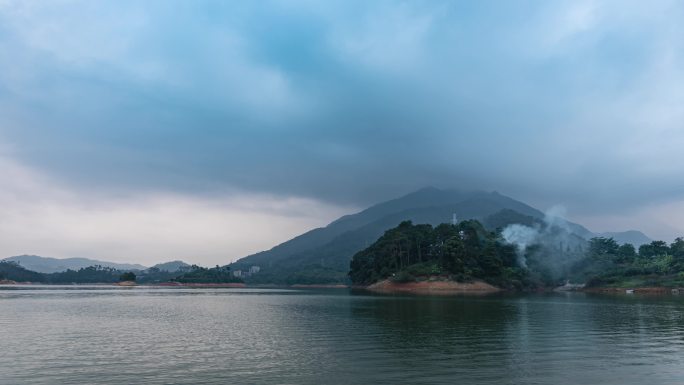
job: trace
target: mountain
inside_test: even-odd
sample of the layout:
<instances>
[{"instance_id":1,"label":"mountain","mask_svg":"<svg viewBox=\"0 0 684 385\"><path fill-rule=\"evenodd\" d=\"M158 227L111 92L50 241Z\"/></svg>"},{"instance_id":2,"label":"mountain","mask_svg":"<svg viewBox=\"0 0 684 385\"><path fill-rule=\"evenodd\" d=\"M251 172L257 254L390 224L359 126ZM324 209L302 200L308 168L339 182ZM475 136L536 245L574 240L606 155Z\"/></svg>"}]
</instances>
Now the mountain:
<instances>
[{"instance_id":1,"label":"mountain","mask_svg":"<svg viewBox=\"0 0 684 385\"><path fill-rule=\"evenodd\" d=\"M651 243L653 240L641 232L634 230L622 232L608 232L596 234L598 236L606 238L612 238L620 244L631 243L637 248L641 245Z\"/></svg>"},{"instance_id":2,"label":"mountain","mask_svg":"<svg viewBox=\"0 0 684 385\"><path fill-rule=\"evenodd\" d=\"M451 222L454 214L458 220L477 219L490 231L516 223L539 227L546 226L544 213L524 203L496 192L444 190L431 187L422 189L399 198L375 205L358 213L341 217L325 227L314 229L270 249L243 258L230 265L235 270L248 270L250 266L259 266L261 271L246 278L249 283L305 284L346 282L350 259L356 253L372 244L387 230L395 227L403 221L410 220L415 224L426 223L434 225ZM579 224L557 219L552 231L544 234L564 241L557 246L564 248L582 248L585 241L597 235ZM610 234L618 240L640 240L631 232ZM647 237L643 236L642 240L650 242Z\"/></svg>"},{"instance_id":3,"label":"mountain","mask_svg":"<svg viewBox=\"0 0 684 385\"><path fill-rule=\"evenodd\" d=\"M137 264L127 264L117 263L95 260L84 258L69 258L61 259L37 256L33 255L22 255L3 259L6 261L11 261L16 262L26 269L41 273L52 273L65 271L69 269L74 270L91 266L98 265L105 267L110 267L119 270L143 270L147 267Z\"/></svg>"},{"instance_id":4,"label":"mountain","mask_svg":"<svg viewBox=\"0 0 684 385\"><path fill-rule=\"evenodd\" d=\"M172 272L176 272L190 267L190 265L182 261L178 260L174 261L172 261L155 265L151 268L155 268L161 271Z\"/></svg>"},{"instance_id":5,"label":"mountain","mask_svg":"<svg viewBox=\"0 0 684 385\"><path fill-rule=\"evenodd\" d=\"M545 214L526 204L496 192L443 190L429 187L396 199L375 205L358 213L341 217L325 227L312 230L265 251L248 256L237 261L232 265L232 269L246 269L254 265L260 266L262 271L248 278L249 283L329 283L345 281L352 256L374 242L387 230L406 220L434 225L451 222L454 214L458 220L479 219L490 231L516 222L531 225L544 223ZM592 232L578 224L566 222L567 231L573 233L570 241L581 242L593 236Z\"/></svg>"}]
</instances>

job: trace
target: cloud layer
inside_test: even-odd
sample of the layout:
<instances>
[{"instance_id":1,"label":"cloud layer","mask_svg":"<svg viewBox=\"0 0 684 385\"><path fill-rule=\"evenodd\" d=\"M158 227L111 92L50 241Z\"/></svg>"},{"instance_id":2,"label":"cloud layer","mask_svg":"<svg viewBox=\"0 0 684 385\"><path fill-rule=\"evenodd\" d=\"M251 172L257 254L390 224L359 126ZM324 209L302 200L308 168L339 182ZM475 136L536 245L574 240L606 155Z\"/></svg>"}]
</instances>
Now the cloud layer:
<instances>
[{"instance_id":1,"label":"cloud layer","mask_svg":"<svg viewBox=\"0 0 684 385\"><path fill-rule=\"evenodd\" d=\"M359 207L428 185L498 190L544 208L562 202L576 218L618 230L624 223L639 225L649 207L680 207L684 199L684 187L679 176L684 159L684 23L684 5L676 1L545 1L510 2L432 1L427 3L394 1L277 1L245 3L214 1L0 1L0 152L6 161L50 178L38 191L61 186L80 197L99 196L95 205L107 206L136 197L184 197L188 202L173 205L191 211L228 199L237 210L236 198L255 194L259 201L304 202L326 208L316 223L322 223L344 207ZM130 203L106 223L117 223L129 214L154 212L146 203ZM654 227L651 236L670 236L684 228L671 224ZM211 216L194 219L196 226L230 226ZM75 215L58 210L71 206L59 202L54 224ZM67 225L66 239L78 239L85 230ZM182 210L154 214L163 217L187 216ZM223 244L205 248L216 255ZM198 234L188 230L188 246Z\"/></svg>"},{"instance_id":2,"label":"cloud layer","mask_svg":"<svg viewBox=\"0 0 684 385\"><path fill-rule=\"evenodd\" d=\"M130 194L116 197L110 194L88 194L70 189L41 174L5 159L0 159L0 172L7 178L0 193L0 205L3 209L0 218L0 256L18 255L26 253L54 257L95 257L116 261L152 264L180 258L191 262L211 265L223 264L279 243L346 213L352 208L330 207L313 200L233 192L230 196L219 198L202 198L165 192Z\"/></svg>"}]
</instances>

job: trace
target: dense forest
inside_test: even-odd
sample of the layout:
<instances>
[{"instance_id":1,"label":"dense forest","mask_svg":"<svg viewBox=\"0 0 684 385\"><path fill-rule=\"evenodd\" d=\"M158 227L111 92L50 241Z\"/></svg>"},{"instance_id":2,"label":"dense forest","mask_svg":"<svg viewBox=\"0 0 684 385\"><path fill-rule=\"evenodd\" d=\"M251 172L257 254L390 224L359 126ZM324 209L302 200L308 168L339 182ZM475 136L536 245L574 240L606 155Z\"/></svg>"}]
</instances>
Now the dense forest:
<instances>
[{"instance_id":1,"label":"dense forest","mask_svg":"<svg viewBox=\"0 0 684 385\"><path fill-rule=\"evenodd\" d=\"M112 268L97 265L79 269L80 270L67 270L63 272L53 273L40 273L28 270L15 262L7 261L0 261L0 279L6 279L21 282L30 282L56 284L81 283L111 283L118 282L122 272Z\"/></svg>"},{"instance_id":2,"label":"dense forest","mask_svg":"<svg viewBox=\"0 0 684 385\"><path fill-rule=\"evenodd\" d=\"M401 282L414 280L429 276L441 276L458 281L466 281L480 279L501 287L512 288L524 288L532 285L526 269L520 267L515 246L502 242L498 233L487 231L477 220L467 220L454 225L444 224L434 227L428 224L415 225L408 221L403 222L394 229L389 230L372 245L354 256L351 262L349 276L354 284L364 285L388 278Z\"/></svg>"},{"instance_id":3,"label":"dense forest","mask_svg":"<svg viewBox=\"0 0 684 385\"><path fill-rule=\"evenodd\" d=\"M234 277L229 266L217 266L213 268L206 268L195 265L192 265L189 271L179 276L172 279L172 281L182 283L241 283L244 281L240 278Z\"/></svg>"},{"instance_id":4,"label":"dense forest","mask_svg":"<svg viewBox=\"0 0 684 385\"><path fill-rule=\"evenodd\" d=\"M397 282L417 281L436 276L462 282L478 279L503 288L527 289L559 286L566 282L585 283L589 286L637 287L642 286L684 286L684 239L679 238L669 245L661 240L640 246L638 250L631 244L618 244L614 239L600 237L589 240L586 248L580 247L572 248L561 242L556 247L549 247L548 239L543 239L547 244L532 244L521 250L505 242L500 228L495 231L488 231L476 220L462 221L456 225L444 224L434 227L425 224L415 225L407 221L388 231L373 244L355 255L350 264L349 276L354 284L367 285L388 278ZM551 228L545 232L549 238L554 233Z\"/></svg>"},{"instance_id":5,"label":"dense forest","mask_svg":"<svg viewBox=\"0 0 684 385\"><path fill-rule=\"evenodd\" d=\"M631 244L619 244L611 238L594 238L589 241L589 249L585 257L574 265L569 278L577 282L586 282L588 286L640 287L651 286L684 287L684 238L678 238L669 245L663 241L655 241L641 246L637 249Z\"/></svg>"}]
</instances>

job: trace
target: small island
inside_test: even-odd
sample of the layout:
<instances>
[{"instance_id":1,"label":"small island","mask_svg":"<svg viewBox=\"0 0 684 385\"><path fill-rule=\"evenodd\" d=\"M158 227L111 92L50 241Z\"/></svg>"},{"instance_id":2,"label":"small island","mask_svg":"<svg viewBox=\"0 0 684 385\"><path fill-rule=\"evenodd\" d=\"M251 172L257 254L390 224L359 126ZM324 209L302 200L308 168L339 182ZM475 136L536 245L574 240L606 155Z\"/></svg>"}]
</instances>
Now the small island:
<instances>
[{"instance_id":1,"label":"small island","mask_svg":"<svg viewBox=\"0 0 684 385\"><path fill-rule=\"evenodd\" d=\"M122 274L121 274L119 278L119 282L116 284L119 286L136 286L136 274L132 272L126 272Z\"/></svg>"},{"instance_id":2,"label":"small island","mask_svg":"<svg viewBox=\"0 0 684 385\"><path fill-rule=\"evenodd\" d=\"M502 241L497 233L488 231L477 220L467 220L454 225L445 223L436 227L427 224L415 225L409 221L402 222L398 227L389 230L373 244L355 255L351 261L349 276L354 285L374 291L417 292L493 292L503 290L521 290L535 286L526 270L519 266L515 247Z\"/></svg>"}]
</instances>

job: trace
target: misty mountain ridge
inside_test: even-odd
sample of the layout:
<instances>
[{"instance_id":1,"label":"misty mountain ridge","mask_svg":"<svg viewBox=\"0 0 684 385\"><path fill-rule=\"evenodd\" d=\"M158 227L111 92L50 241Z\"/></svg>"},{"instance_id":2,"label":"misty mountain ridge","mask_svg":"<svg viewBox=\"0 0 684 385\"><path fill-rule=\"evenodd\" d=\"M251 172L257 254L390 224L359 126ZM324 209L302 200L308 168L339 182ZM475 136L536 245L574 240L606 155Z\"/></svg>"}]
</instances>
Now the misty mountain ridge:
<instances>
[{"instance_id":1,"label":"misty mountain ridge","mask_svg":"<svg viewBox=\"0 0 684 385\"><path fill-rule=\"evenodd\" d=\"M23 267L29 270L41 273L51 273L62 272L70 269L75 270L92 266L99 265L105 267L113 268L119 270L145 270L147 267L137 264L116 263L85 258L66 258L62 259L32 255L21 255L7 258L3 260L19 263Z\"/></svg>"},{"instance_id":2,"label":"misty mountain ridge","mask_svg":"<svg viewBox=\"0 0 684 385\"><path fill-rule=\"evenodd\" d=\"M324 227L314 229L270 249L242 258L231 265L236 269L245 269L252 265L262 266L262 272L250 278L253 283L320 283L344 281L353 255L373 243L387 230L406 220L419 224L430 224L434 226L444 223L451 223L454 215L458 220L477 219L489 230L501 229L512 224L522 224L539 230L538 239L545 241L557 238L562 240L557 247L579 247L592 237L603 235L594 233L580 225L558 217L550 218L543 212L524 203L496 192L447 190L428 187L395 199L374 205L358 213L344 216ZM638 230L624 233L610 233L617 240L637 240L636 247L651 240Z\"/></svg>"},{"instance_id":3,"label":"misty mountain ridge","mask_svg":"<svg viewBox=\"0 0 684 385\"><path fill-rule=\"evenodd\" d=\"M62 272L69 270L79 270L79 269L97 265L123 271L145 271L153 268L170 273L181 271L190 267L191 265L180 260L176 260L157 264L149 268L140 264L120 263L104 261L86 258L55 258L32 255L21 255L2 259L5 261L12 261L31 271L48 274Z\"/></svg>"},{"instance_id":4,"label":"misty mountain ridge","mask_svg":"<svg viewBox=\"0 0 684 385\"><path fill-rule=\"evenodd\" d=\"M161 271L171 272L175 272L183 270L189 268L191 265L179 260L172 261L163 263L156 264L149 269L157 269Z\"/></svg>"}]
</instances>

